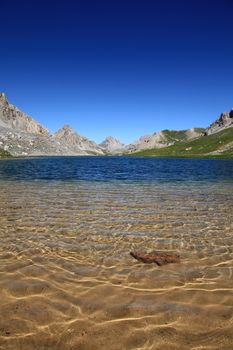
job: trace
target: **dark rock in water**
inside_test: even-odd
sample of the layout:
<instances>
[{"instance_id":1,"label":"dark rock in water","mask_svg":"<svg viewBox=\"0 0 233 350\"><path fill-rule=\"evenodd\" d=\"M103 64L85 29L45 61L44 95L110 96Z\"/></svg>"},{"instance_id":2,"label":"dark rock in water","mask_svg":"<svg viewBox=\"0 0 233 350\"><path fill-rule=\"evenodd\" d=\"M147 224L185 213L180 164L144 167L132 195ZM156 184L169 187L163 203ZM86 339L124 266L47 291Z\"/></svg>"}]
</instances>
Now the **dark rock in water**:
<instances>
[{"instance_id":1,"label":"dark rock in water","mask_svg":"<svg viewBox=\"0 0 233 350\"><path fill-rule=\"evenodd\" d=\"M145 252L130 252L130 255L134 257L136 259L143 262L144 263L149 263L147 264L154 263L155 263L160 266L163 265L170 263L179 263L180 261L180 255L176 253L170 253L155 251L149 253Z\"/></svg>"}]
</instances>

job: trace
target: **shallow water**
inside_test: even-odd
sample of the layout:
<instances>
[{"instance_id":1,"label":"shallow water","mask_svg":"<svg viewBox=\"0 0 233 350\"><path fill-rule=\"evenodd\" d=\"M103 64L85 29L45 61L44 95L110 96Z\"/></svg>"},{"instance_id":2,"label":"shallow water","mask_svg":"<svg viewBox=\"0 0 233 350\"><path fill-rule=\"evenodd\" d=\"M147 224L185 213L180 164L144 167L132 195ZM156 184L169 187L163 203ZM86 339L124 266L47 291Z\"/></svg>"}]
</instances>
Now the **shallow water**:
<instances>
[{"instance_id":1,"label":"shallow water","mask_svg":"<svg viewBox=\"0 0 233 350\"><path fill-rule=\"evenodd\" d=\"M0 161L0 349L46 350L113 349L233 349L233 161L209 160L81 157L77 158L58 158ZM180 252L181 262L160 267L137 262L128 254L132 250L164 250Z\"/></svg>"}]
</instances>

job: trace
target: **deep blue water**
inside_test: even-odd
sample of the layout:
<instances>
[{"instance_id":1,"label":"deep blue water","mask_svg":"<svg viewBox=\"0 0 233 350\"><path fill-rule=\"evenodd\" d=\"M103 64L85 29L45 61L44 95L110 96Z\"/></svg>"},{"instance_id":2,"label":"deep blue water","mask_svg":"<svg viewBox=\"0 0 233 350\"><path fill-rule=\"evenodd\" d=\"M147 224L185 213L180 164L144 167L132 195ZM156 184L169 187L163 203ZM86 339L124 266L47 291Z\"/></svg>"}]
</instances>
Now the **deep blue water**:
<instances>
[{"instance_id":1,"label":"deep blue water","mask_svg":"<svg viewBox=\"0 0 233 350\"><path fill-rule=\"evenodd\" d=\"M105 181L118 180L141 181L160 181L164 182L183 181L233 181L233 161L229 160L205 159L158 158L128 157L100 157L85 156L81 157L46 157L26 159L4 160L0 160L0 180L52 180L67 181L84 180Z\"/></svg>"}]
</instances>

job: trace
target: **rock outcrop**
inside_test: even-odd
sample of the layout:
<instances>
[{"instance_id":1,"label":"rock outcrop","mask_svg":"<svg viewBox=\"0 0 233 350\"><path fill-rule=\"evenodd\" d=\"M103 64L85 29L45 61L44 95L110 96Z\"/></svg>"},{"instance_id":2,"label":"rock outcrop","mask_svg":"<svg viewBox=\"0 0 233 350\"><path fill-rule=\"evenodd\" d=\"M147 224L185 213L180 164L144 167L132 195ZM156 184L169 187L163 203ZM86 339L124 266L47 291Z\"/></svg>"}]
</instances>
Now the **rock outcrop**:
<instances>
[{"instance_id":1,"label":"rock outcrop","mask_svg":"<svg viewBox=\"0 0 233 350\"><path fill-rule=\"evenodd\" d=\"M113 136L108 136L104 141L99 144L100 149L101 148L108 153L118 153L122 151L124 147L124 144L123 144L118 140L117 139L112 137Z\"/></svg>"},{"instance_id":2,"label":"rock outcrop","mask_svg":"<svg viewBox=\"0 0 233 350\"><path fill-rule=\"evenodd\" d=\"M211 124L210 125L205 131L205 135L210 135L218 132L230 127L233 127L233 110L232 108L230 112L225 112L220 115L220 117Z\"/></svg>"}]
</instances>

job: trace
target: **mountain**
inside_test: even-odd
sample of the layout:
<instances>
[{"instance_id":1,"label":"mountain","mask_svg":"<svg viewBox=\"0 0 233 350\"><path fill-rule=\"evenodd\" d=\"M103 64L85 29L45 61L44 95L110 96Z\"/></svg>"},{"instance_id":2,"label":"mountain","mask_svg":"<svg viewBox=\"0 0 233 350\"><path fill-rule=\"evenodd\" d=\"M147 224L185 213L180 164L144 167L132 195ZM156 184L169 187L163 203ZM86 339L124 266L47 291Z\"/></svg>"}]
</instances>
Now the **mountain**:
<instances>
[{"instance_id":1,"label":"mountain","mask_svg":"<svg viewBox=\"0 0 233 350\"><path fill-rule=\"evenodd\" d=\"M205 131L205 134L208 135L214 134L227 128L233 126L233 109L230 110L232 111L222 113L219 118L212 123Z\"/></svg>"},{"instance_id":2,"label":"mountain","mask_svg":"<svg viewBox=\"0 0 233 350\"><path fill-rule=\"evenodd\" d=\"M108 136L105 140L100 143L99 146L101 148L108 153L118 153L122 151L124 147L124 144L123 144L118 140L117 139L112 137L113 136Z\"/></svg>"},{"instance_id":3,"label":"mountain","mask_svg":"<svg viewBox=\"0 0 233 350\"><path fill-rule=\"evenodd\" d=\"M170 146L176 143L176 142L180 142L194 139L199 137L204 134L205 129L199 128L194 128L190 129L178 131L174 130L163 130L155 133L151 135L144 136L140 138L131 144L127 146L123 151L127 153L132 153L137 152L148 149L157 148L161 148Z\"/></svg>"},{"instance_id":4,"label":"mountain","mask_svg":"<svg viewBox=\"0 0 233 350\"><path fill-rule=\"evenodd\" d=\"M0 93L0 156L10 154L14 156L65 155L73 155L104 154L103 150L94 142L78 134L68 126L66 125L54 134L49 133L47 129L33 119L22 112L16 107L9 103L4 93Z\"/></svg>"},{"instance_id":5,"label":"mountain","mask_svg":"<svg viewBox=\"0 0 233 350\"><path fill-rule=\"evenodd\" d=\"M33 134L40 135L47 135L49 134L48 130L41 125L33 119L22 112L16 107L13 105L9 104L9 103L4 93L0 93L0 126L2 127L9 128L14 130L18 130Z\"/></svg>"},{"instance_id":6,"label":"mountain","mask_svg":"<svg viewBox=\"0 0 233 350\"><path fill-rule=\"evenodd\" d=\"M129 154L143 156L151 156L196 157L212 157L233 158L233 108L231 111L222 113L219 118L212 123L206 129L196 128L180 131L164 130L149 136L143 137L127 147L125 151Z\"/></svg>"},{"instance_id":7,"label":"mountain","mask_svg":"<svg viewBox=\"0 0 233 350\"><path fill-rule=\"evenodd\" d=\"M204 135L200 137L193 140L189 141L178 142L170 146L162 148L155 148L144 150L139 151L130 155L141 156L155 156L178 157L210 157L233 158L233 127L229 127L218 132L210 135Z\"/></svg>"},{"instance_id":8,"label":"mountain","mask_svg":"<svg viewBox=\"0 0 233 350\"><path fill-rule=\"evenodd\" d=\"M170 131L166 139L168 141L170 135L173 143L169 145L169 144L164 147L153 147L140 149L133 153L131 152L132 155L143 156L157 156L180 157L210 157L233 158L233 109L229 113L225 112L205 129L192 129L178 132Z\"/></svg>"},{"instance_id":9,"label":"mountain","mask_svg":"<svg viewBox=\"0 0 233 350\"><path fill-rule=\"evenodd\" d=\"M92 141L85 137L80 135L73 130L70 126L66 124L53 135L53 138L59 142L63 146L65 150L70 152L72 154L96 154L103 155L104 153L102 149L93 141Z\"/></svg>"},{"instance_id":10,"label":"mountain","mask_svg":"<svg viewBox=\"0 0 233 350\"><path fill-rule=\"evenodd\" d=\"M47 129L13 105L9 103L4 93L0 93L0 157L13 155L14 156L65 155L95 155L118 154L152 156L197 157L222 157L233 158L233 110L221 114L207 129L195 128L184 130L164 130L148 135L142 137L130 144L125 146L118 140L110 136L98 145L94 142L74 131L69 125L65 125L52 135Z\"/></svg>"}]
</instances>

